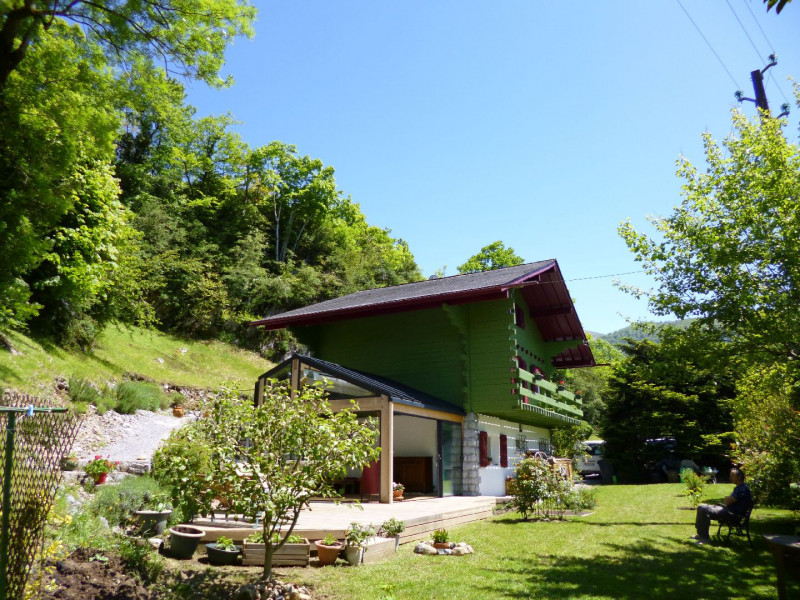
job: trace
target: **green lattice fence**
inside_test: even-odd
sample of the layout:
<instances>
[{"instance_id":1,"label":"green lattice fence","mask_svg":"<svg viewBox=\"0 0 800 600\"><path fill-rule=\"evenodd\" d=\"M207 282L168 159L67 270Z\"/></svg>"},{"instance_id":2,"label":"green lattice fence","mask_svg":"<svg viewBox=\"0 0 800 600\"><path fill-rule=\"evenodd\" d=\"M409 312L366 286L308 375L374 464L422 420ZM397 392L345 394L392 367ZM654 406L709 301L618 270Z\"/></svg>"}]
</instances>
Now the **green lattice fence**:
<instances>
[{"instance_id":1,"label":"green lattice fence","mask_svg":"<svg viewBox=\"0 0 800 600\"><path fill-rule=\"evenodd\" d=\"M16 600L22 597L28 575L41 539L47 516L53 502L61 478L60 459L69 453L80 423L77 416L52 402L24 395L4 394L0 406L0 432L2 439L0 446L0 475L2 479L2 496L0 500L0 600Z\"/></svg>"}]
</instances>

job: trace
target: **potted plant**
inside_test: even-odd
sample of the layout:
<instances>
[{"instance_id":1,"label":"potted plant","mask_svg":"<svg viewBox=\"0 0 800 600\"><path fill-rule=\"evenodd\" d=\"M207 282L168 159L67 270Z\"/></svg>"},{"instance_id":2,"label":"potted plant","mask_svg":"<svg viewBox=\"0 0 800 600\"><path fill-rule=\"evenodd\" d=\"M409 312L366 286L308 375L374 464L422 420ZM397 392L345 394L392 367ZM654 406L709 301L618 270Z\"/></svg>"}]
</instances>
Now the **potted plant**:
<instances>
[{"instance_id":1,"label":"potted plant","mask_svg":"<svg viewBox=\"0 0 800 600\"><path fill-rule=\"evenodd\" d=\"M94 459L87 464L84 468L85 473L92 478L95 484L98 485L105 483L107 478L108 473L113 472L118 464L110 461L108 457L104 459L101 455L96 455Z\"/></svg>"},{"instance_id":2,"label":"potted plant","mask_svg":"<svg viewBox=\"0 0 800 600\"><path fill-rule=\"evenodd\" d=\"M183 559L188 559L192 557L198 546L201 539L205 535L205 531L197 527L180 525L169 529L170 537L170 553L174 558Z\"/></svg>"},{"instance_id":3,"label":"potted plant","mask_svg":"<svg viewBox=\"0 0 800 600\"><path fill-rule=\"evenodd\" d=\"M174 416L179 418L184 416L183 402L186 398L179 392L175 391L170 394L171 399L172 411Z\"/></svg>"},{"instance_id":4,"label":"potted plant","mask_svg":"<svg viewBox=\"0 0 800 600\"><path fill-rule=\"evenodd\" d=\"M166 526L169 519L173 512L168 500L166 494L152 494L148 492L144 496L141 504L138 510L133 512L136 517L139 524L139 535L143 537L150 537L160 535L166 530Z\"/></svg>"},{"instance_id":5,"label":"potted plant","mask_svg":"<svg viewBox=\"0 0 800 600\"><path fill-rule=\"evenodd\" d=\"M343 546L342 543L335 538L329 533L323 540L319 540L315 542L318 554L319 561L321 566L333 565L338 557Z\"/></svg>"},{"instance_id":6,"label":"potted plant","mask_svg":"<svg viewBox=\"0 0 800 600\"><path fill-rule=\"evenodd\" d=\"M405 489L404 484L397 482L393 482L392 486L393 492L393 499L397 500L401 500L403 498L403 494Z\"/></svg>"},{"instance_id":7,"label":"potted plant","mask_svg":"<svg viewBox=\"0 0 800 600\"><path fill-rule=\"evenodd\" d=\"M574 392L574 396L576 400L581 400L582 398L582 391L580 390L578 390Z\"/></svg>"},{"instance_id":8,"label":"potted plant","mask_svg":"<svg viewBox=\"0 0 800 600\"><path fill-rule=\"evenodd\" d=\"M534 376L535 380L540 380L544 379L544 376L542 372L537 368L535 368L534 371Z\"/></svg>"},{"instance_id":9,"label":"potted plant","mask_svg":"<svg viewBox=\"0 0 800 600\"><path fill-rule=\"evenodd\" d=\"M400 535L405 529L405 522L392 517L382 523L379 532L382 537L395 537L395 550L397 551L399 545Z\"/></svg>"},{"instance_id":10,"label":"potted plant","mask_svg":"<svg viewBox=\"0 0 800 600\"><path fill-rule=\"evenodd\" d=\"M450 549L449 536L449 532L445 529L438 529L433 532L433 544L434 548L441 549Z\"/></svg>"},{"instance_id":11,"label":"potted plant","mask_svg":"<svg viewBox=\"0 0 800 600\"><path fill-rule=\"evenodd\" d=\"M345 538L346 544L345 553L346 559L351 566L358 566L362 561L365 547L369 538L375 536L375 529L370 525L365 526L355 522L351 522L345 533Z\"/></svg>"},{"instance_id":12,"label":"potted plant","mask_svg":"<svg viewBox=\"0 0 800 600\"><path fill-rule=\"evenodd\" d=\"M558 391L563 391L566 389L564 380L559 380L558 383L557 387Z\"/></svg>"},{"instance_id":13,"label":"potted plant","mask_svg":"<svg viewBox=\"0 0 800 600\"><path fill-rule=\"evenodd\" d=\"M216 565L230 565L234 564L242 548L234 544L233 540L224 536L220 536L215 543L211 543L206 545L209 564Z\"/></svg>"}]
</instances>

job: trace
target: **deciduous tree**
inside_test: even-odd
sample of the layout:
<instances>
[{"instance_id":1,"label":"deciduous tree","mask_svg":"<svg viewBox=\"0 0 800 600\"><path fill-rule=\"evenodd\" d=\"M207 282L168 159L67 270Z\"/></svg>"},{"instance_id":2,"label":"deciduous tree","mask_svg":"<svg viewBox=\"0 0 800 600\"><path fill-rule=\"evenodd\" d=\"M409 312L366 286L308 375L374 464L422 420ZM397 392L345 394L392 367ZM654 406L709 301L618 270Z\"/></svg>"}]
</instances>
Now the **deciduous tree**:
<instances>
[{"instance_id":1,"label":"deciduous tree","mask_svg":"<svg viewBox=\"0 0 800 600\"><path fill-rule=\"evenodd\" d=\"M629 222L620 226L620 233L636 258L657 281L657 289L649 298L651 310L660 315L674 314L680 318L696 317L708 327L720 327L730 333L732 342L740 353L762 361L800 359L800 230L800 148L787 140L783 133L784 121L762 115L750 122L740 111L733 111L734 135L718 145L707 132L704 136L707 169L700 171L684 158L680 159L678 173L684 180L683 201L670 216L650 219L659 234L656 238L637 232Z\"/></svg>"},{"instance_id":2,"label":"deciduous tree","mask_svg":"<svg viewBox=\"0 0 800 600\"><path fill-rule=\"evenodd\" d=\"M496 241L482 248L480 252L472 256L463 264L458 267L458 272L461 274L472 273L519 265L524 263L524 259L517 255L512 247L506 248L502 241Z\"/></svg>"},{"instance_id":3,"label":"deciduous tree","mask_svg":"<svg viewBox=\"0 0 800 600\"><path fill-rule=\"evenodd\" d=\"M374 446L379 432L371 420L360 421L352 409L334 413L328 404L326 391L318 387L306 386L293 397L285 384L275 382L267 386L256 407L250 399L241 399L236 392L223 393L212 405L211 415L202 422L211 445L214 485L225 490L233 510L260 522L265 544L264 577L270 579L273 552L282 547L293 530L303 507L307 505L312 497L336 498L340 495L333 485L334 479L346 476L346 469L366 466L379 455L379 448ZM273 534L278 534L280 540L277 545L272 543Z\"/></svg>"}]
</instances>

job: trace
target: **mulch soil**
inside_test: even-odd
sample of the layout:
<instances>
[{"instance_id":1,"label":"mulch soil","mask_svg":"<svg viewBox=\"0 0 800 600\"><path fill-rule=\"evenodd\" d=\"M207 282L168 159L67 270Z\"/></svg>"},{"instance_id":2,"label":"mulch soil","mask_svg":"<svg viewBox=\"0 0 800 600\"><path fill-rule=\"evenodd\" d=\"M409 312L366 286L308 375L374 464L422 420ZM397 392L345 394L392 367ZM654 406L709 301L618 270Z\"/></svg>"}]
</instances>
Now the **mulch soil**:
<instances>
[{"instance_id":1,"label":"mulch soil","mask_svg":"<svg viewBox=\"0 0 800 600\"><path fill-rule=\"evenodd\" d=\"M66 558L57 562L54 576L56 588L53 592L43 592L42 598L48 600L52 599L67 600L152 600L152 594L142 585L135 575L127 573L122 559L112 554L98 552L88 549L78 549Z\"/></svg>"}]
</instances>

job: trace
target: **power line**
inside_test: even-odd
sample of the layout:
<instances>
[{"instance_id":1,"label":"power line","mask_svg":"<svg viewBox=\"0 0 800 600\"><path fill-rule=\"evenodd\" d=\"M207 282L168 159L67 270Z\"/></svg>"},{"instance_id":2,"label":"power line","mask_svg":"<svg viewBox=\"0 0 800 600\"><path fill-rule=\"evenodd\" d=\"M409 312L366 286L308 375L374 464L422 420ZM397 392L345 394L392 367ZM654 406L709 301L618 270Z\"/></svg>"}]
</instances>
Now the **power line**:
<instances>
[{"instance_id":1,"label":"power line","mask_svg":"<svg viewBox=\"0 0 800 600\"><path fill-rule=\"evenodd\" d=\"M726 3L737 21L754 49L758 58L763 61L763 57L740 19L730 3L730 1L726 0Z\"/></svg>"},{"instance_id":2,"label":"power line","mask_svg":"<svg viewBox=\"0 0 800 600\"><path fill-rule=\"evenodd\" d=\"M741 88L719 55L713 47L702 31L692 18L681 2L680 0L676 0L676 1L686 15L687 17L694 26L702 38L706 43L736 87L738 89L742 89Z\"/></svg>"},{"instance_id":3,"label":"power line","mask_svg":"<svg viewBox=\"0 0 800 600\"><path fill-rule=\"evenodd\" d=\"M749 12L752 18L761 32L768 45L774 54L775 50L752 10L751 9L747 1L748 0L742 0L745 6Z\"/></svg>"},{"instance_id":4,"label":"power line","mask_svg":"<svg viewBox=\"0 0 800 600\"><path fill-rule=\"evenodd\" d=\"M580 278L564 279L565 282L572 281L580 281L597 279L614 277L633 274L640 274L646 272L643 270L633 271L620 273L603 275L593 276L589 276Z\"/></svg>"}]
</instances>

